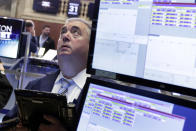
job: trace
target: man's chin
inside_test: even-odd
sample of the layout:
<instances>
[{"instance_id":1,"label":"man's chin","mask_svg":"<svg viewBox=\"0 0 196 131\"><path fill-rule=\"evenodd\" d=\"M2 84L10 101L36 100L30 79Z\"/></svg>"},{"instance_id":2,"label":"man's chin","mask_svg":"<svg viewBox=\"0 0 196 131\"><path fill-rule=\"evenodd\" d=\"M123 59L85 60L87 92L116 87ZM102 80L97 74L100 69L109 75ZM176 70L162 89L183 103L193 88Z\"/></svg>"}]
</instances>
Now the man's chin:
<instances>
[{"instance_id":1,"label":"man's chin","mask_svg":"<svg viewBox=\"0 0 196 131\"><path fill-rule=\"evenodd\" d=\"M61 56L66 55L71 55L71 52L67 51L62 51L58 54Z\"/></svg>"}]
</instances>

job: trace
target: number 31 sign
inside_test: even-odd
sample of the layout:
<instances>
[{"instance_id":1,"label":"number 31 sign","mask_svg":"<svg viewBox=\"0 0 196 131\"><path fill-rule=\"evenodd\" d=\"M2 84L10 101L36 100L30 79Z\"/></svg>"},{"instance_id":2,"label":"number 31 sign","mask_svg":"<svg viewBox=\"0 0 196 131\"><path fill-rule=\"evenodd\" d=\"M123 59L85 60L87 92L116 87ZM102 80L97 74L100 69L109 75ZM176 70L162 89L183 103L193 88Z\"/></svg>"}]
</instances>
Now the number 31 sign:
<instances>
[{"instance_id":1,"label":"number 31 sign","mask_svg":"<svg viewBox=\"0 0 196 131\"><path fill-rule=\"evenodd\" d=\"M75 17L79 16L80 12L80 6L81 4L79 0L69 0L67 13L68 17Z\"/></svg>"}]
</instances>

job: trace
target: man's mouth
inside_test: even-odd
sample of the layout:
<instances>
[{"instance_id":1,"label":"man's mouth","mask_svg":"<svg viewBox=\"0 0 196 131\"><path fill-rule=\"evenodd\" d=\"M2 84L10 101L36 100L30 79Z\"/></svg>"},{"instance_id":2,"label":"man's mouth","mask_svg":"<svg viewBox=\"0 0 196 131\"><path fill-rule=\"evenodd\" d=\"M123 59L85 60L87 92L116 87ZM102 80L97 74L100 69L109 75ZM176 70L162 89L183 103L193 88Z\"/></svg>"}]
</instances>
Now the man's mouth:
<instances>
[{"instance_id":1,"label":"man's mouth","mask_svg":"<svg viewBox=\"0 0 196 131\"><path fill-rule=\"evenodd\" d=\"M71 46L66 45L62 45L61 47L61 51L66 51L71 48L69 47Z\"/></svg>"}]
</instances>

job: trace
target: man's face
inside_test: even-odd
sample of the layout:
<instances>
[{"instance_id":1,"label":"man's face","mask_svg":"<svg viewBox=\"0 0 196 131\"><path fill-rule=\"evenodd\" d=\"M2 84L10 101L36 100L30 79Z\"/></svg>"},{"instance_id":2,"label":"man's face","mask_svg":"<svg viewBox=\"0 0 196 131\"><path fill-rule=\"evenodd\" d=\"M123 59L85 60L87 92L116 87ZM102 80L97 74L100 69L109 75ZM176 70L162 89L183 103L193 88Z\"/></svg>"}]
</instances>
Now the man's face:
<instances>
[{"instance_id":1,"label":"man's face","mask_svg":"<svg viewBox=\"0 0 196 131\"><path fill-rule=\"evenodd\" d=\"M26 31L28 32L32 32L33 28L34 27L26 27Z\"/></svg>"},{"instance_id":2,"label":"man's face","mask_svg":"<svg viewBox=\"0 0 196 131\"><path fill-rule=\"evenodd\" d=\"M32 27L26 27L26 31L31 33L33 37L35 34L34 26L30 26Z\"/></svg>"},{"instance_id":3,"label":"man's face","mask_svg":"<svg viewBox=\"0 0 196 131\"><path fill-rule=\"evenodd\" d=\"M83 57L87 57L89 45L89 34L88 34L86 25L84 23L77 21L73 21L64 25L62 29L61 30L61 34L58 42L57 49L58 56L64 55L65 56L72 56L81 57L83 60Z\"/></svg>"},{"instance_id":4,"label":"man's face","mask_svg":"<svg viewBox=\"0 0 196 131\"><path fill-rule=\"evenodd\" d=\"M50 32L50 28L48 27L46 27L42 30L42 34L46 36L49 36Z\"/></svg>"}]
</instances>

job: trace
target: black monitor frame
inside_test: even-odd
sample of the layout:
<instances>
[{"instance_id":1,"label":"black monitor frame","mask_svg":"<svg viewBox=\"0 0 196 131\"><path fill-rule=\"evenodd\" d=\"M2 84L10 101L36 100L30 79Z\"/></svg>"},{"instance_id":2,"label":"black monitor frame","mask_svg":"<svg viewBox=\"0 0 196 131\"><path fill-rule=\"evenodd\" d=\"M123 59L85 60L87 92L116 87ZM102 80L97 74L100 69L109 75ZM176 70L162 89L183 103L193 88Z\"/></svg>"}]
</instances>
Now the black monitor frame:
<instances>
[{"instance_id":1,"label":"black monitor frame","mask_svg":"<svg viewBox=\"0 0 196 131\"><path fill-rule=\"evenodd\" d=\"M97 71L105 72L111 74L115 76L114 78L112 77L114 79L118 80L132 83L141 85L146 86L153 88L159 89L171 92L174 92L182 94L196 97L196 89L189 88L187 87L179 86L162 82L155 81L146 79L133 76L130 76L113 72L96 69L95 69L92 67L93 57L95 45L96 33L98 18L99 9L100 1L102 0L95 0L94 11L93 19L92 20L92 27L91 34L88 57L87 66L87 73L91 74L92 75L97 75ZM106 77L108 77L107 75Z\"/></svg>"},{"instance_id":2,"label":"black monitor frame","mask_svg":"<svg viewBox=\"0 0 196 131\"><path fill-rule=\"evenodd\" d=\"M15 59L19 58L20 46L21 46L22 38L22 33L24 32L25 28L25 21L22 19L15 18L7 17L0 16L0 19L4 19L7 20L5 19L10 20L11 20L15 21L13 20L21 22L20 35L19 39L18 46L17 54L15 58L3 56L0 56L0 57L5 58L11 59Z\"/></svg>"}]
</instances>

